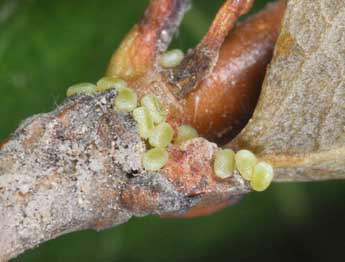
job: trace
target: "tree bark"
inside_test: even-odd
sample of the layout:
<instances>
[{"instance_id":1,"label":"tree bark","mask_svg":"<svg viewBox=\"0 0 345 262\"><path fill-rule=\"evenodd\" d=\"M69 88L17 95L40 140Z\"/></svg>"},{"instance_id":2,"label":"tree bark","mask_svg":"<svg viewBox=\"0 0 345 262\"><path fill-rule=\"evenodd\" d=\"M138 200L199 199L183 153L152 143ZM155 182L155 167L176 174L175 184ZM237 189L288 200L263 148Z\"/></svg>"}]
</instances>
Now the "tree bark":
<instances>
[{"instance_id":1,"label":"tree bark","mask_svg":"<svg viewBox=\"0 0 345 262\"><path fill-rule=\"evenodd\" d=\"M0 156L0 261L5 261L43 242L69 232L91 228L99 230L123 223L133 216L142 216L150 214L167 215L177 215L185 213L193 207L208 201L214 205L231 199L235 200L241 195L249 191L249 186L237 173L229 180L219 181L212 175L212 156L217 149L216 145L201 138L170 148L171 159L164 171L155 173L143 171L140 160L147 147L138 134L135 123L130 114L117 113L112 106L117 91L113 90L93 96L83 95L69 99L51 113L37 115L25 121L1 149ZM178 174L174 160L179 162Z\"/></svg>"}]
</instances>

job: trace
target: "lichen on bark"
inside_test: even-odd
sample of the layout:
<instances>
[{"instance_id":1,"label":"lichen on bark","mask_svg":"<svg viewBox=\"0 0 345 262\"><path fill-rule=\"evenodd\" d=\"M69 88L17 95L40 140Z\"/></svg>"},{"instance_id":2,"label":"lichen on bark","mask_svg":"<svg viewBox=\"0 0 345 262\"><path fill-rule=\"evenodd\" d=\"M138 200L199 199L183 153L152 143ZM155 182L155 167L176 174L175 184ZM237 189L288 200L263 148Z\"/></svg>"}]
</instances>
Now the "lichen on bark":
<instances>
[{"instance_id":1,"label":"lichen on bark","mask_svg":"<svg viewBox=\"0 0 345 262\"><path fill-rule=\"evenodd\" d=\"M200 138L171 148L171 154L176 156L170 160L166 170L159 172L146 172L142 167L141 160L146 148L144 141L139 137L135 122L129 113L116 112L112 106L117 91L111 90L95 95L83 95L70 98L52 112L34 116L24 121L0 151L0 261L8 259L43 242L56 237L67 232L90 228L98 230L124 223L133 216L142 216L150 214L165 215L176 215L184 213L197 204L210 198L216 201L228 200L232 197L236 198L250 189L237 173L228 181L218 181L212 176L211 167L212 155L218 146ZM176 161L185 166L175 173Z\"/></svg>"}]
</instances>

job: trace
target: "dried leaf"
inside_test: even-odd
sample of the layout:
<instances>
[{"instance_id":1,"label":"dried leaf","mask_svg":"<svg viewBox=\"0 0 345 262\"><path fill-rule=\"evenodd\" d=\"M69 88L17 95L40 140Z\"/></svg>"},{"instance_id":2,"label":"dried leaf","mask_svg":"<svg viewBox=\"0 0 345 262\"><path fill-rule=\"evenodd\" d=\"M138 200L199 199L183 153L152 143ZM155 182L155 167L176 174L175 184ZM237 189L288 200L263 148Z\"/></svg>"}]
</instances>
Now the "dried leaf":
<instances>
[{"instance_id":1,"label":"dried leaf","mask_svg":"<svg viewBox=\"0 0 345 262\"><path fill-rule=\"evenodd\" d=\"M290 0L288 6L283 27L275 51L274 58L267 74L257 108L250 122L232 144L232 146L249 148L274 165L277 175L275 179L279 181L300 180L315 180L345 178L345 81L344 77L345 71L345 6L342 1L332 0L328 1L318 0Z\"/></svg>"}]
</instances>

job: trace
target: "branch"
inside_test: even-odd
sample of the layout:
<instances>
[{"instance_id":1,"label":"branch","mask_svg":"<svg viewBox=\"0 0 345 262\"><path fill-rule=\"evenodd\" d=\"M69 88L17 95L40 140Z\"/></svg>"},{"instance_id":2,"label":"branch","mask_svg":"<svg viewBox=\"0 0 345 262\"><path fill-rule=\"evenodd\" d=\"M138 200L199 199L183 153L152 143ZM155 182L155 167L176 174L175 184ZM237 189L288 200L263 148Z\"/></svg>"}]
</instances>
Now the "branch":
<instances>
[{"instance_id":1,"label":"branch","mask_svg":"<svg viewBox=\"0 0 345 262\"><path fill-rule=\"evenodd\" d=\"M218 181L212 173L212 157L218 146L200 138L181 145L170 148L170 159L165 169L158 173L145 172L141 166L142 155L146 146L137 133L135 122L128 114L116 113L112 107L115 94L115 90L93 96L79 96L68 100L51 113L37 115L25 121L3 147L0 152L0 261L4 261L57 236L73 231L91 228L98 230L110 227L125 222L133 216L142 216L150 214L167 215L176 215L185 213L194 207L209 202L216 204L230 201L249 191L248 184L237 174L225 181Z\"/></svg>"},{"instance_id":2,"label":"branch","mask_svg":"<svg viewBox=\"0 0 345 262\"><path fill-rule=\"evenodd\" d=\"M179 66L170 71L166 72L165 77L170 89L175 96L180 99L184 97L195 89L197 85L205 76L208 73L213 69L217 61L219 51L225 39L229 32L233 27L239 16L244 14L249 11L254 1L255 0L236 0L238 1L227 0L218 12L207 34L196 48L190 51Z\"/></svg>"},{"instance_id":3,"label":"branch","mask_svg":"<svg viewBox=\"0 0 345 262\"><path fill-rule=\"evenodd\" d=\"M237 171L228 179L220 180L215 177L212 170L213 155L218 149L217 145L201 137L178 145L169 146L169 163L159 172L145 172L140 162L147 146L138 135L135 123L130 114L118 113L112 108L116 92L112 90L93 95L81 95L70 98L52 112L35 116L25 121L9 139L0 146L0 261L5 261L43 242L68 232L90 228L99 230L123 223L132 217L153 214L164 216L188 216L204 214L234 202L250 190L248 183L244 181ZM322 1L304 1L306 8L299 0L291 0L272 64L266 78L258 105L250 122L240 134L228 146L235 148L247 148L257 153L260 158L270 162L275 168L277 181L321 180L326 179L344 178L345 157L343 76L340 72L344 54L339 43L345 14L344 7L332 6L338 15L328 12ZM162 69L157 67L156 59L163 48L156 48L160 38L154 37L152 52L141 54L138 45L130 46L127 38L115 56L119 55L125 60L115 58L120 76L126 78L141 94L153 92L169 106L169 121L184 121L186 99L178 101L169 90L161 76ZM170 12L159 13L167 20L152 27L156 33L165 28L167 21L175 21L173 28L177 25L186 6ZM324 12L328 22L319 22L324 27L321 33L311 21L304 21L312 9L316 12ZM280 15L273 17L270 23L265 22L268 16L262 15L256 21L264 22L260 26L272 25L272 21L280 21ZM264 29L262 35L276 36L277 27L268 26L270 34ZM261 63L270 53L265 51L263 56L253 62ZM268 10L283 10L283 2ZM162 1L166 3L187 3L184 1ZM273 40L268 42L267 51L272 49ZM138 60L131 61L132 54L138 54ZM141 67L148 61L149 68ZM252 52L255 46L247 45ZM253 32L260 33L258 26ZM132 51L125 55L129 46ZM206 105L201 112L209 110ZM150 3L163 3L155 0ZM115 68L113 62L109 68Z\"/></svg>"}]
</instances>

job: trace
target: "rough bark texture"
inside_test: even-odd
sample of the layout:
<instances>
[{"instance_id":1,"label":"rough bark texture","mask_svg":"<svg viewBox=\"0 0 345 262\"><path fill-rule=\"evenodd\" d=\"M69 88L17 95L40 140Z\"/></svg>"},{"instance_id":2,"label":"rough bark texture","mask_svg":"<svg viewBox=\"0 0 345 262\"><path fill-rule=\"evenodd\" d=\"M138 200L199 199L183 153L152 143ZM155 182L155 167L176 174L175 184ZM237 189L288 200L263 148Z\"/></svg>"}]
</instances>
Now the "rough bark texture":
<instances>
[{"instance_id":1,"label":"rough bark texture","mask_svg":"<svg viewBox=\"0 0 345 262\"><path fill-rule=\"evenodd\" d=\"M138 134L135 123L130 114L117 113L112 106L116 91L110 91L94 96L84 95L68 99L53 112L35 116L25 121L6 144L0 150L0 261L4 261L43 242L69 232L89 228L98 230L126 222L131 216L143 216L148 214L169 215L183 214L193 207L209 201L215 204L234 199L249 191L249 187L236 172L231 179L219 181L212 174L212 157L218 146L201 138L170 148L171 157L165 169L158 173L145 172L142 168L141 159L146 146Z\"/></svg>"},{"instance_id":2,"label":"rough bark texture","mask_svg":"<svg viewBox=\"0 0 345 262\"><path fill-rule=\"evenodd\" d=\"M343 1L332 0L328 1L320 0L290 0L288 6L282 30L276 46L274 58L269 68L255 113L249 124L232 144L232 146L249 148L274 165L276 174L276 180L284 181L334 179L339 178L345 178L345 54L345 6Z\"/></svg>"}]
</instances>

